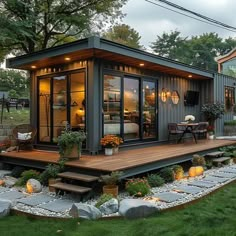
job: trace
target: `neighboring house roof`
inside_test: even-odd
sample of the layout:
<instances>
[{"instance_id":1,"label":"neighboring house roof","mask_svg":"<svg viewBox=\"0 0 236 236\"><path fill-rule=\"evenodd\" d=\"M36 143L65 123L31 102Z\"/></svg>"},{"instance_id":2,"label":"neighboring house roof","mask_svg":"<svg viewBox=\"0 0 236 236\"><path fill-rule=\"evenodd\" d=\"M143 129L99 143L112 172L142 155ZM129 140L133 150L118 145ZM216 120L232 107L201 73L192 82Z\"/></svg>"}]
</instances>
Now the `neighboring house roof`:
<instances>
[{"instance_id":1,"label":"neighboring house roof","mask_svg":"<svg viewBox=\"0 0 236 236\"><path fill-rule=\"evenodd\" d=\"M37 65L37 69L53 66L66 63L65 58L66 56L71 58L70 62L84 60L91 58L99 58L120 63L121 64L139 67L142 62L146 65L143 68L184 77L188 77L191 73L192 78L201 79L212 79L214 72L201 69L194 67L153 54L137 49L133 48L94 36L88 38L50 48L29 54L8 59L7 60L6 67L27 70L32 70L32 65Z\"/></svg>"},{"instance_id":2,"label":"neighboring house roof","mask_svg":"<svg viewBox=\"0 0 236 236\"><path fill-rule=\"evenodd\" d=\"M231 50L231 51L224 55L216 57L215 60L216 62L217 60L218 64L222 64L223 62L228 61L233 58L236 57L236 46L235 48Z\"/></svg>"}]
</instances>

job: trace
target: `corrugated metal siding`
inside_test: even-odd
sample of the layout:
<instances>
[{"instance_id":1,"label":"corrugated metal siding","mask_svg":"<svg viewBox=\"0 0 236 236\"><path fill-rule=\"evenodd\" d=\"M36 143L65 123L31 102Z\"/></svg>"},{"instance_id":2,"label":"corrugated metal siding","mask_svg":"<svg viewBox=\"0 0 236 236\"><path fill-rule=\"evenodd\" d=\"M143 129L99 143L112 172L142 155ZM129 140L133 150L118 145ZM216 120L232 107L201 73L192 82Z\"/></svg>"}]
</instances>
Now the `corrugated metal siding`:
<instances>
[{"instance_id":1,"label":"corrugated metal siding","mask_svg":"<svg viewBox=\"0 0 236 236\"><path fill-rule=\"evenodd\" d=\"M225 86L235 87L236 85L236 78L231 77L226 75L216 73L215 75L214 73L214 101L217 101L225 103L225 93L224 95ZM233 113L231 112L226 112L222 118L223 119L218 119L215 124L216 128L216 136L223 135L224 123L224 121L232 120L233 118Z\"/></svg>"},{"instance_id":2,"label":"corrugated metal siding","mask_svg":"<svg viewBox=\"0 0 236 236\"><path fill-rule=\"evenodd\" d=\"M168 98L167 102L163 102L159 98L159 121L158 119L159 125L159 140L162 141L166 140L168 135L167 127L169 122L179 122L184 121L185 115L194 115L197 121L203 121L201 113L201 105L206 102L206 99L209 99L210 94L212 90L212 85L211 87L212 80L200 80L186 79L173 76L163 75L158 80L159 97L163 88L171 92L174 90L177 90L180 96L180 100L177 105L173 104L170 97ZM200 93L199 104L194 106L184 106L184 95L187 90L199 91Z\"/></svg>"}]
</instances>

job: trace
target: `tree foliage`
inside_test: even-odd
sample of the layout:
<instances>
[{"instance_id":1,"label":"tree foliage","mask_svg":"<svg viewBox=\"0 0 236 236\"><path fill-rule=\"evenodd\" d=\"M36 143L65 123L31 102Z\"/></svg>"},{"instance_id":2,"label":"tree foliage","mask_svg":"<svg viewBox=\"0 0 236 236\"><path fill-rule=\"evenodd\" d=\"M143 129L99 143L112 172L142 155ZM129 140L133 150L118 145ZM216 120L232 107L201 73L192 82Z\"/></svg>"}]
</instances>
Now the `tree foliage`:
<instances>
[{"instance_id":1,"label":"tree foliage","mask_svg":"<svg viewBox=\"0 0 236 236\"><path fill-rule=\"evenodd\" d=\"M113 22L117 18L122 17L121 8L128 0L1 0L0 5L0 48L1 53L6 55L7 53L12 52L16 54L22 53L30 53L42 49L69 42L87 35L100 29L105 24Z\"/></svg>"},{"instance_id":2,"label":"tree foliage","mask_svg":"<svg viewBox=\"0 0 236 236\"><path fill-rule=\"evenodd\" d=\"M24 97L28 97L29 95L29 79L26 74L25 72L21 72L13 70L8 70L0 69L0 90L3 91L8 91L13 90L20 96Z\"/></svg>"},{"instance_id":3,"label":"tree foliage","mask_svg":"<svg viewBox=\"0 0 236 236\"><path fill-rule=\"evenodd\" d=\"M103 37L107 39L118 43L123 44L130 47L141 49L143 48L139 41L141 38L141 37L137 31L129 26L130 25L123 24L119 24L121 25L116 25L110 28L107 32L103 34Z\"/></svg>"},{"instance_id":4,"label":"tree foliage","mask_svg":"<svg viewBox=\"0 0 236 236\"><path fill-rule=\"evenodd\" d=\"M226 54L236 46L236 40L230 37L224 40L215 33L205 33L205 34L188 38L181 37L181 33L178 31L172 31L170 34L164 33L160 36L157 36L156 41L151 44L152 50L159 55L188 64L194 66L209 70L217 70L217 64L215 60L215 57Z\"/></svg>"}]
</instances>

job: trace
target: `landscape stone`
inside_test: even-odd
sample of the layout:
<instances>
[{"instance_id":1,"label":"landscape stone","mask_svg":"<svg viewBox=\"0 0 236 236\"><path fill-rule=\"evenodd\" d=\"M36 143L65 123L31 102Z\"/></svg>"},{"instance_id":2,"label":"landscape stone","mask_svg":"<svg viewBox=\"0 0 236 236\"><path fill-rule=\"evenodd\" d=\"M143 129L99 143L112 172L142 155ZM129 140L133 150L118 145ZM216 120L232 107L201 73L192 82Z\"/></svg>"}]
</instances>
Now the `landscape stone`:
<instances>
[{"instance_id":1,"label":"landscape stone","mask_svg":"<svg viewBox=\"0 0 236 236\"><path fill-rule=\"evenodd\" d=\"M119 214L129 219L141 218L146 217L152 214L158 210L155 204L139 199L125 199L120 202Z\"/></svg>"},{"instance_id":2,"label":"landscape stone","mask_svg":"<svg viewBox=\"0 0 236 236\"><path fill-rule=\"evenodd\" d=\"M211 174L213 176L214 176L226 178L231 178L229 179L236 177L236 175L232 173L220 172L216 172Z\"/></svg>"},{"instance_id":3,"label":"landscape stone","mask_svg":"<svg viewBox=\"0 0 236 236\"><path fill-rule=\"evenodd\" d=\"M42 191L42 187L41 183L37 180L35 179L29 179L26 184L27 188L27 190L28 192L30 188L30 193L38 193Z\"/></svg>"},{"instance_id":4,"label":"landscape stone","mask_svg":"<svg viewBox=\"0 0 236 236\"><path fill-rule=\"evenodd\" d=\"M0 200L0 218L5 216L9 215L11 206L11 202L9 201L4 200Z\"/></svg>"},{"instance_id":5,"label":"landscape stone","mask_svg":"<svg viewBox=\"0 0 236 236\"><path fill-rule=\"evenodd\" d=\"M160 199L162 201L170 203L178 200L184 197L182 194L169 192L162 192L164 193L159 193L154 195L154 197L156 197Z\"/></svg>"},{"instance_id":6,"label":"landscape stone","mask_svg":"<svg viewBox=\"0 0 236 236\"><path fill-rule=\"evenodd\" d=\"M208 176L203 179L206 181L218 183L222 183L225 182L229 180L228 178L225 178L213 176Z\"/></svg>"},{"instance_id":7,"label":"landscape stone","mask_svg":"<svg viewBox=\"0 0 236 236\"><path fill-rule=\"evenodd\" d=\"M0 187L0 193L1 193L11 190L8 188L4 187Z\"/></svg>"},{"instance_id":8,"label":"landscape stone","mask_svg":"<svg viewBox=\"0 0 236 236\"><path fill-rule=\"evenodd\" d=\"M5 199L12 201L14 201L20 198L22 198L26 196L22 193L15 190L14 190L12 191L11 191L0 193L0 200Z\"/></svg>"},{"instance_id":9,"label":"landscape stone","mask_svg":"<svg viewBox=\"0 0 236 236\"><path fill-rule=\"evenodd\" d=\"M18 179L11 176L5 176L4 179L6 188L7 187L13 187L17 181L17 180Z\"/></svg>"},{"instance_id":10,"label":"landscape stone","mask_svg":"<svg viewBox=\"0 0 236 236\"><path fill-rule=\"evenodd\" d=\"M235 169L236 169L236 165L235 164L228 167Z\"/></svg>"},{"instance_id":11,"label":"landscape stone","mask_svg":"<svg viewBox=\"0 0 236 236\"><path fill-rule=\"evenodd\" d=\"M17 200L17 202L32 206L36 206L40 204L49 202L55 199L55 198L48 195L43 194L39 194L37 195L36 195L25 198Z\"/></svg>"},{"instance_id":12,"label":"landscape stone","mask_svg":"<svg viewBox=\"0 0 236 236\"><path fill-rule=\"evenodd\" d=\"M86 219L92 220L96 219L101 218L102 214L100 210L94 206L92 205L80 203L74 203L71 208L69 212L69 215L75 218L79 218L78 217Z\"/></svg>"},{"instance_id":13,"label":"landscape stone","mask_svg":"<svg viewBox=\"0 0 236 236\"><path fill-rule=\"evenodd\" d=\"M55 201L40 205L40 209L41 208L51 211L58 212L62 212L70 209L73 203L72 201L68 200L56 199Z\"/></svg>"},{"instance_id":14,"label":"landscape stone","mask_svg":"<svg viewBox=\"0 0 236 236\"><path fill-rule=\"evenodd\" d=\"M215 184L215 183L204 181L194 181L187 184L190 185L191 185L203 188L210 188L216 185Z\"/></svg>"},{"instance_id":15,"label":"landscape stone","mask_svg":"<svg viewBox=\"0 0 236 236\"><path fill-rule=\"evenodd\" d=\"M3 178L4 177L12 174L12 171L8 170L0 170L0 178Z\"/></svg>"},{"instance_id":16,"label":"landscape stone","mask_svg":"<svg viewBox=\"0 0 236 236\"><path fill-rule=\"evenodd\" d=\"M202 191L203 191L203 189L195 186L182 185L182 186L175 187L173 190L180 192L182 192L190 194L196 194Z\"/></svg>"},{"instance_id":17,"label":"landscape stone","mask_svg":"<svg viewBox=\"0 0 236 236\"><path fill-rule=\"evenodd\" d=\"M102 213L107 215L117 212L119 208L118 200L115 198L113 198L111 199L100 206L99 209Z\"/></svg>"}]
</instances>

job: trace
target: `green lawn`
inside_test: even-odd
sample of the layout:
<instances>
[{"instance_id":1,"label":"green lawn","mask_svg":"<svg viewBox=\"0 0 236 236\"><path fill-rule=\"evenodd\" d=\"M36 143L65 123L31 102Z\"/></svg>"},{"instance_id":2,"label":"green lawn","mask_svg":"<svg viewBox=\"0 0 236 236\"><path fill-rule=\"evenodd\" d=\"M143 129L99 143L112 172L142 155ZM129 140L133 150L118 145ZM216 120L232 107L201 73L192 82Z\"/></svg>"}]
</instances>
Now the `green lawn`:
<instances>
[{"instance_id":1,"label":"green lawn","mask_svg":"<svg viewBox=\"0 0 236 236\"><path fill-rule=\"evenodd\" d=\"M234 183L222 189L218 192L185 209L171 212L156 214L153 216L145 219L131 220L122 220L124 219L114 220L82 221L77 219L61 221L57 220L39 220L16 216L11 216L0 219L0 236L51 236L55 235L74 236L104 236L108 235L127 236L134 236L171 235L175 236L177 235L188 236L192 235L213 236L232 236L236 235L236 183ZM62 230L61 232L57 232L57 230Z\"/></svg>"},{"instance_id":2,"label":"green lawn","mask_svg":"<svg viewBox=\"0 0 236 236\"><path fill-rule=\"evenodd\" d=\"M2 124L12 125L27 124L30 122L30 112L29 108L18 109L18 111L15 107L11 107L9 113L4 107L3 116L0 110L0 123L1 121L1 116L2 118Z\"/></svg>"}]
</instances>

